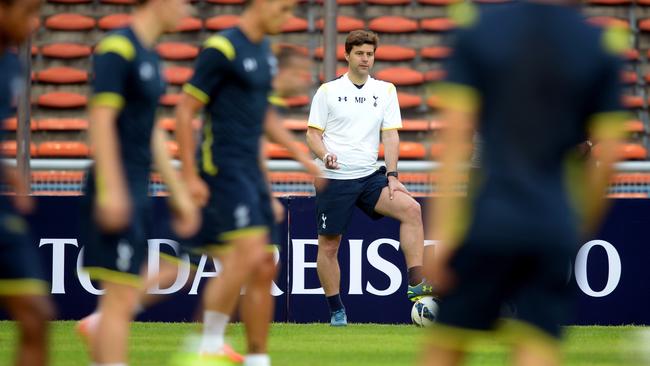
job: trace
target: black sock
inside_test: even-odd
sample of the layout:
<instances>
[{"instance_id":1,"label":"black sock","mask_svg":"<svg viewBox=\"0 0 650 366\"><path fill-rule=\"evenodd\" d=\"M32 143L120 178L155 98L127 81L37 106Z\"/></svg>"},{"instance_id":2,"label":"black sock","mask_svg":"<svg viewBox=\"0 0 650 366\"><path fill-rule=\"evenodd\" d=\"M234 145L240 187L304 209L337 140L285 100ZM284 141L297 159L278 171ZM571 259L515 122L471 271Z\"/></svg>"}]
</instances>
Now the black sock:
<instances>
[{"instance_id":1,"label":"black sock","mask_svg":"<svg viewBox=\"0 0 650 366\"><path fill-rule=\"evenodd\" d=\"M419 284L423 281L422 268L422 266L415 266L408 269L408 282L410 286L415 286Z\"/></svg>"},{"instance_id":2,"label":"black sock","mask_svg":"<svg viewBox=\"0 0 650 366\"><path fill-rule=\"evenodd\" d=\"M326 297L330 311L330 312L334 312L339 310L344 309L343 303L342 303L341 299L340 294L337 294L332 296Z\"/></svg>"}]
</instances>

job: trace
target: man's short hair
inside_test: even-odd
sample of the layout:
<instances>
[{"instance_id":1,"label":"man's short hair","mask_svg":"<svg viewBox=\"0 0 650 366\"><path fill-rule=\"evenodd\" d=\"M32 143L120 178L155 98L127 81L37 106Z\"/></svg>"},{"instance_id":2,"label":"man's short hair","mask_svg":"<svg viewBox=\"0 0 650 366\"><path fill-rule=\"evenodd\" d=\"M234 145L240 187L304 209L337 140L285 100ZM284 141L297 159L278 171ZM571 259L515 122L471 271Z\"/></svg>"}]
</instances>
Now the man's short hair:
<instances>
[{"instance_id":1,"label":"man's short hair","mask_svg":"<svg viewBox=\"0 0 650 366\"><path fill-rule=\"evenodd\" d=\"M360 46L366 44L373 45L375 51L377 47L379 42L377 34L371 31L363 30L356 30L349 33L346 39L345 44L345 52L349 54L354 46Z\"/></svg>"}]
</instances>

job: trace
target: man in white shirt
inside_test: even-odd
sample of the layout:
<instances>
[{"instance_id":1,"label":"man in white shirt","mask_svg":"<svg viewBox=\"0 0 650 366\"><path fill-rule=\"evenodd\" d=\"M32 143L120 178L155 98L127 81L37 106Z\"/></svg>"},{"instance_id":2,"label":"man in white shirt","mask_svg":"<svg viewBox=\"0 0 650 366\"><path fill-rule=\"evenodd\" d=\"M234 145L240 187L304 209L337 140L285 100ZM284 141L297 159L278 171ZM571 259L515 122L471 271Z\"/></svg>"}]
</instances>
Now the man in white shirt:
<instances>
[{"instance_id":1,"label":"man in white shirt","mask_svg":"<svg viewBox=\"0 0 650 366\"><path fill-rule=\"evenodd\" d=\"M398 178L397 165L399 150L399 139L398 130L402 125L395 85L374 79L368 75L373 66L375 53L378 43L378 36L370 31L358 30L348 34L345 45L345 56L349 66L348 72L341 77L322 85L314 96L308 121L307 142L324 173L315 182L317 195L318 248L317 271L331 310L331 326L344 326L348 323L345 310L340 298L340 272L337 255L342 234L346 231L354 206L358 207L374 220L387 216L400 221L400 239L408 270L409 284L408 297L413 300L432 291L431 287L425 283L422 274L423 242L423 229L420 205L414 200ZM377 168L377 161L380 143L380 135L384 145L386 167Z\"/></svg>"}]
</instances>

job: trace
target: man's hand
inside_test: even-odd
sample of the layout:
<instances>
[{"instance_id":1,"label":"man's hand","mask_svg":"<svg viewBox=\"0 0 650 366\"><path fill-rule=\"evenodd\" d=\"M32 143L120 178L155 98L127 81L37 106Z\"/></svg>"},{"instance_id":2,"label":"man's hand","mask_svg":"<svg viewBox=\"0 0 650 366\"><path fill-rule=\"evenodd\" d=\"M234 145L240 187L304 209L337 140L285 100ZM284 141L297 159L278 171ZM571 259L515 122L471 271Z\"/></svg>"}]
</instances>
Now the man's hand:
<instances>
[{"instance_id":1,"label":"man's hand","mask_svg":"<svg viewBox=\"0 0 650 366\"><path fill-rule=\"evenodd\" d=\"M323 160L324 164L327 169L339 169L339 166L336 155L331 153L326 153L322 160Z\"/></svg>"},{"instance_id":2,"label":"man's hand","mask_svg":"<svg viewBox=\"0 0 650 366\"><path fill-rule=\"evenodd\" d=\"M207 204L210 194L209 189L205 181L195 174L189 174L185 176L185 183L192 199L194 203L199 207L203 207Z\"/></svg>"},{"instance_id":3,"label":"man's hand","mask_svg":"<svg viewBox=\"0 0 650 366\"><path fill-rule=\"evenodd\" d=\"M183 239L189 238L197 232L200 226L201 221L198 207L193 200L188 194L182 194L175 198L171 207L173 215L172 222L172 226L176 234Z\"/></svg>"},{"instance_id":4,"label":"man's hand","mask_svg":"<svg viewBox=\"0 0 650 366\"><path fill-rule=\"evenodd\" d=\"M105 197L98 197L95 208L96 219L100 227L107 233L116 233L126 229L130 220L132 207L128 196L126 192L120 189L107 192Z\"/></svg>"},{"instance_id":5,"label":"man's hand","mask_svg":"<svg viewBox=\"0 0 650 366\"><path fill-rule=\"evenodd\" d=\"M392 176L389 176L388 178L389 198L392 200L394 197L394 192L399 191L400 191L408 195L412 195L410 193L404 185L396 178Z\"/></svg>"},{"instance_id":6,"label":"man's hand","mask_svg":"<svg viewBox=\"0 0 650 366\"><path fill-rule=\"evenodd\" d=\"M272 197L271 201L272 207L275 223L280 224L278 223L284 222L283 221L285 217L285 209L281 202L276 198Z\"/></svg>"}]
</instances>

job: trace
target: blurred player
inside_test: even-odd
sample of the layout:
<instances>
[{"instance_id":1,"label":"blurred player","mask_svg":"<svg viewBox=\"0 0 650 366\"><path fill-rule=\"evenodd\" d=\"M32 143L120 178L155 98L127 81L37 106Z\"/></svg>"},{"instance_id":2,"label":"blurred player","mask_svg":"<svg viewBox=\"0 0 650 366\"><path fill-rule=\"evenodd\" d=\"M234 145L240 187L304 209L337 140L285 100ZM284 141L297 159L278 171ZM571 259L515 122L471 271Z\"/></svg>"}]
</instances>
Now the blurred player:
<instances>
[{"instance_id":1,"label":"blurred player","mask_svg":"<svg viewBox=\"0 0 650 366\"><path fill-rule=\"evenodd\" d=\"M31 240L27 224L21 216L31 212L33 205L31 197L27 194L26 183L20 177L15 169L3 166L0 172L2 181L12 187L15 194L12 198L0 195L0 302L12 319L17 320L18 337L15 364L21 366L42 366L47 364L47 328L53 312L48 295L48 285L44 280L33 241ZM24 42L30 35L38 21L41 0L0 0L0 121L15 115L15 103L25 82L20 63L16 55L7 49Z\"/></svg>"},{"instance_id":2,"label":"blurred player","mask_svg":"<svg viewBox=\"0 0 650 366\"><path fill-rule=\"evenodd\" d=\"M172 31L188 10L187 0L138 0L130 27L115 31L104 38L96 47L93 63L93 94L90 104L90 141L93 148L95 163L88 174L82 217L82 229L86 244L84 266L92 278L100 281L105 293L100 299L98 308L102 315L91 343L91 357L94 365L126 365L129 326L137 306L143 280L139 275L145 254L153 217L151 200L148 196L150 168L154 162L170 193L170 206L175 215L173 226L180 236L192 236L198 227L198 213L188 193L180 183L170 162L164 130L155 126L155 117L159 99L165 88L159 57L153 48L159 36L168 31Z\"/></svg>"},{"instance_id":3,"label":"blurred player","mask_svg":"<svg viewBox=\"0 0 650 366\"><path fill-rule=\"evenodd\" d=\"M621 111L620 65L616 52L625 49L625 35L615 31L603 32L586 24L574 0L519 1L485 13L465 18L467 28L459 31L448 67L448 80L440 89L444 117L448 127L442 138L445 146L439 180L440 196L433 206L433 230L441 243L436 249L431 277L442 294L441 309L424 365L456 365L463 361L464 353L473 339L491 335L490 331L498 327L511 336L514 365L560 365L560 326L570 301L566 270L580 242L580 220L571 205L565 183L564 161L579 143L591 137L600 144L599 167L591 160L583 188L587 193L583 228L593 228L602 214L605 194L625 116ZM482 137L481 164L474 192L470 192L470 209L460 207L461 198L454 198L453 191L460 180L459 167L463 161L475 126ZM496 324L500 308L508 300L517 304L517 320Z\"/></svg>"},{"instance_id":4,"label":"blurred player","mask_svg":"<svg viewBox=\"0 0 650 366\"><path fill-rule=\"evenodd\" d=\"M378 37L372 32L360 30L349 33L345 43L345 56L348 62L348 73L321 86L313 99L308 122L307 141L319 164L325 170L316 183L318 238L317 271L330 308L332 326L346 326L347 318L340 296L340 271L337 256L341 238L347 229L354 207L358 207L375 220L387 216L400 221L400 243L407 264L409 289L407 295L412 299L431 293L431 287L424 282L422 271L424 240L420 205L414 200L399 179L397 169L399 150L399 130L402 125L396 90L393 84L374 79L368 75L374 64L375 52L378 45ZM384 144L386 167L376 168L381 135ZM326 182L328 187L321 187Z\"/></svg>"},{"instance_id":5,"label":"blurred player","mask_svg":"<svg viewBox=\"0 0 650 366\"><path fill-rule=\"evenodd\" d=\"M274 223L269 190L260 166L261 140L263 133L271 141L283 145L314 174L319 170L294 143L291 135L268 108L268 97L272 88L272 78L277 70L277 60L272 54L266 35L280 33L283 23L292 15L295 0L249 0L238 27L227 30L209 38L197 60L194 76L184 88L184 95L177 109L177 136L184 177L190 188L196 202L203 206L202 225L195 243L210 253L220 256L222 267L220 276L209 281L205 288L203 334L199 352L206 358L221 362L225 328L238 301L241 289L244 285L247 291L240 308L246 328L248 352L244 364L248 366L263 366L270 365L267 349L268 330L273 313L273 300L269 291L277 270L272 255L268 250L269 230ZM195 145L191 123L196 113L205 107L205 116L199 163L195 162Z\"/></svg>"}]
</instances>

